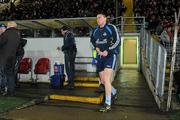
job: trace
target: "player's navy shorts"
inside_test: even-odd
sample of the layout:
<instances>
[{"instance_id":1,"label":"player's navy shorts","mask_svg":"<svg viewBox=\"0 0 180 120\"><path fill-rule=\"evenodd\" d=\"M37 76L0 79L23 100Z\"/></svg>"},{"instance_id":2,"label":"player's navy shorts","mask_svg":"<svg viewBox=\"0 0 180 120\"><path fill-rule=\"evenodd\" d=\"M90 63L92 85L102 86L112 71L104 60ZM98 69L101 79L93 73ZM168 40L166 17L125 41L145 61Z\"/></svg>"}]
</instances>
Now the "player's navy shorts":
<instances>
[{"instance_id":1,"label":"player's navy shorts","mask_svg":"<svg viewBox=\"0 0 180 120\"><path fill-rule=\"evenodd\" d=\"M104 70L105 68L109 68L115 70L116 63L117 57L117 55L115 54L113 54L106 57L103 57L99 55L97 57L97 71L100 72Z\"/></svg>"}]
</instances>

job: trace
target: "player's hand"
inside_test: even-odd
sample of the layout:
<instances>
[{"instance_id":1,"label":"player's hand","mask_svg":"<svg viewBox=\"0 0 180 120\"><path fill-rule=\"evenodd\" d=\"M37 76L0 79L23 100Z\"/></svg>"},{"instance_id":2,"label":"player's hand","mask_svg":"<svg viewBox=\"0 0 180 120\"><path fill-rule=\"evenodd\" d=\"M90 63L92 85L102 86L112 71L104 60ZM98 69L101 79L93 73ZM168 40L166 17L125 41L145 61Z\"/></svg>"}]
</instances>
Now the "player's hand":
<instances>
[{"instance_id":1,"label":"player's hand","mask_svg":"<svg viewBox=\"0 0 180 120\"><path fill-rule=\"evenodd\" d=\"M100 50L100 49L96 47L97 54L98 53L102 52Z\"/></svg>"},{"instance_id":2,"label":"player's hand","mask_svg":"<svg viewBox=\"0 0 180 120\"><path fill-rule=\"evenodd\" d=\"M99 48L96 47L96 50L99 55L102 56L102 53Z\"/></svg>"},{"instance_id":3,"label":"player's hand","mask_svg":"<svg viewBox=\"0 0 180 120\"><path fill-rule=\"evenodd\" d=\"M108 54L108 50L107 52L106 50L102 52L102 56L106 57Z\"/></svg>"}]
</instances>

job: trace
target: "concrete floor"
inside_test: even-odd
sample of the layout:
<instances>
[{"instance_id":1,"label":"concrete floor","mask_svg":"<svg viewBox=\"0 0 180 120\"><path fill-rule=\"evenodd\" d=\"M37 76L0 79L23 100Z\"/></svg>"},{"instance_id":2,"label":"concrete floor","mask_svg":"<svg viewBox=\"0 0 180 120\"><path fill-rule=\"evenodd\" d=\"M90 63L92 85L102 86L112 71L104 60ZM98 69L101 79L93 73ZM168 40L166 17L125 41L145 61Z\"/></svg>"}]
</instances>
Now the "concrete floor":
<instances>
[{"instance_id":1,"label":"concrete floor","mask_svg":"<svg viewBox=\"0 0 180 120\"><path fill-rule=\"evenodd\" d=\"M159 111L155 102L143 77L138 71L134 70L121 70L118 75L116 79L113 83L118 90L118 99L112 107L112 111L108 113L102 113L98 112L100 105L87 104L74 102L56 101L48 101L39 105L36 105L25 109L19 110L15 110L5 113L1 114L2 119L3 118L17 120L72 120L168 120L168 118L166 114Z\"/></svg>"}]
</instances>

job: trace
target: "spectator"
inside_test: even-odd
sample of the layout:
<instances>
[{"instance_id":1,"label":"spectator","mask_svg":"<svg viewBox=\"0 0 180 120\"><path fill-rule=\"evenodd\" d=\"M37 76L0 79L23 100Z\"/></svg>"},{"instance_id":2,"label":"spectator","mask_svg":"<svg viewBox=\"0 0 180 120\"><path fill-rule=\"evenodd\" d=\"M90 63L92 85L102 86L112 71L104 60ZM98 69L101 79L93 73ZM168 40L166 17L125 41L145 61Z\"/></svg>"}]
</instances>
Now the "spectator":
<instances>
[{"instance_id":1,"label":"spectator","mask_svg":"<svg viewBox=\"0 0 180 120\"><path fill-rule=\"evenodd\" d=\"M145 16L146 18L146 22L148 22L148 30L155 31L155 30L157 26L159 27L161 27L157 25L162 25L165 21L170 23L174 21L174 12L178 10L180 6L180 2L177 0L157 0L159 1L153 0L143 0L145 1L139 0L135 0L135 7L134 14L140 16ZM151 32L154 33L156 32ZM157 9L158 8L160 9Z\"/></svg>"},{"instance_id":2,"label":"spectator","mask_svg":"<svg viewBox=\"0 0 180 120\"><path fill-rule=\"evenodd\" d=\"M162 44L167 43L168 43L173 40L172 26L171 25L167 25L164 29L160 36L161 40L161 42Z\"/></svg>"},{"instance_id":3,"label":"spectator","mask_svg":"<svg viewBox=\"0 0 180 120\"><path fill-rule=\"evenodd\" d=\"M17 87L18 78L18 74L17 76L18 73L18 69L20 64L20 62L22 59L24 55L25 51L24 52L24 47L27 43L27 40L22 38L20 39L20 43L17 50L16 54L16 58L15 71L16 78L15 81Z\"/></svg>"},{"instance_id":4,"label":"spectator","mask_svg":"<svg viewBox=\"0 0 180 120\"><path fill-rule=\"evenodd\" d=\"M6 73L8 90L7 89L8 95L13 96L15 93L15 71L14 71L16 59L16 52L18 47L20 43L20 34L18 30L16 29L17 25L15 22L11 21L9 22L8 22L6 31L2 34L1 33L0 42L1 47L2 45L0 52L2 60L2 64L6 67L5 68Z\"/></svg>"},{"instance_id":5,"label":"spectator","mask_svg":"<svg viewBox=\"0 0 180 120\"><path fill-rule=\"evenodd\" d=\"M75 59L77 51L76 44L74 36L67 26L63 26L61 29L61 32L64 37L64 43L62 47L61 48L59 47L56 49L61 50L64 52L65 62L65 67L68 79L68 82L67 89L71 90L74 89L74 84L75 68Z\"/></svg>"},{"instance_id":6,"label":"spectator","mask_svg":"<svg viewBox=\"0 0 180 120\"><path fill-rule=\"evenodd\" d=\"M5 66L4 62L5 62L3 57L1 55L0 60L0 94L5 95L7 92L7 77L5 71ZM3 50L3 47L6 42L1 40L1 38L2 37L4 32L5 32L6 28L7 27L3 24L1 24L0 27L0 38L1 42L0 40L0 54Z\"/></svg>"}]
</instances>

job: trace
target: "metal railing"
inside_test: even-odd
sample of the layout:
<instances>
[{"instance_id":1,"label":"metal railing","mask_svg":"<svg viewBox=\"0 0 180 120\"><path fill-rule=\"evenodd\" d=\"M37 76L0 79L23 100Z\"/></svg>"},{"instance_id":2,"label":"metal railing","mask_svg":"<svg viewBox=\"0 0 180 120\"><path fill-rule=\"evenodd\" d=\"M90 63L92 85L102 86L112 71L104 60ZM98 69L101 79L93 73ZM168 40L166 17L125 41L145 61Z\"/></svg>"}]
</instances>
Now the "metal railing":
<instances>
[{"instance_id":1,"label":"metal railing","mask_svg":"<svg viewBox=\"0 0 180 120\"><path fill-rule=\"evenodd\" d=\"M165 42L164 45L165 49L166 47L167 53L167 63L169 63L170 65L172 57L173 45L173 41L168 42L170 43ZM180 41L177 42L176 53L176 58L174 67L175 71L176 71L180 70ZM180 39L179 37L178 39Z\"/></svg>"},{"instance_id":2,"label":"metal railing","mask_svg":"<svg viewBox=\"0 0 180 120\"><path fill-rule=\"evenodd\" d=\"M166 64L167 52L165 48L158 42L151 37L151 34L146 31L145 30L145 35L142 31L141 41L141 45L142 63L142 71L153 94L158 105L160 109L163 107L162 105L164 97L165 78L166 68Z\"/></svg>"},{"instance_id":3,"label":"metal railing","mask_svg":"<svg viewBox=\"0 0 180 120\"><path fill-rule=\"evenodd\" d=\"M115 25L120 27L119 31L120 30L122 36L124 33L140 33L142 27L144 28L146 27L145 24L146 26L145 21L145 17L125 17L119 16L121 17L114 18L119 20L116 20L119 22L115 23L117 24Z\"/></svg>"}]
</instances>

